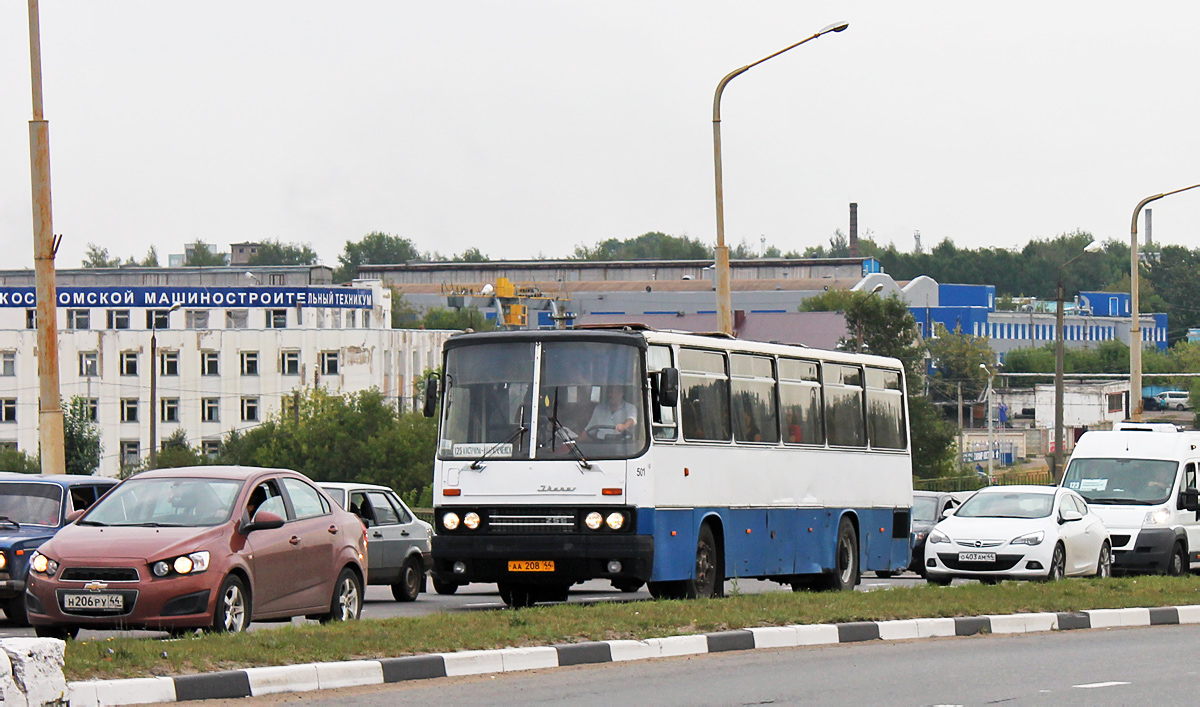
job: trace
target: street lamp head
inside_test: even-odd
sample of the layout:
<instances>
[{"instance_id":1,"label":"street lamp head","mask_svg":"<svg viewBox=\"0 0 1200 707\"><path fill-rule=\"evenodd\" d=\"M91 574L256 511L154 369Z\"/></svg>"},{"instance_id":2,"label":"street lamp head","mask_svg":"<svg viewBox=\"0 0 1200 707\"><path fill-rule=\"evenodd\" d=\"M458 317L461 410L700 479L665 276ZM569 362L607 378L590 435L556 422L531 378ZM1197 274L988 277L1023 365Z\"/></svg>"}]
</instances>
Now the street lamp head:
<instances>
[{"instance_id":1,"label":"street lamp head","mask_svg":"<svg viewBox=\"0 0 1200 707\"><path fill-rule=\"evenodd\" d=\"M877 294L882 291L884 287L884 283L878 283L871 289L871 294Z\"/></svg>"},{"instance_id":2,"label":"street lamp head","mask_svg":"<svg viewBox=\"0 0 1200 707\"><path fill-rule=\"evenodd\" d=\"M176 302L166 311L173 312L178 310L182 307L182 302Z\"/></svg>"},{"instance_id":3,"label":"street lamp head","mask_svg":"<svg viewBox=\"0 0 1200 707\"><path fill-rule=\"evenodd\" d=\"M841 32L848 28L849 24L848 22L840 22L829 25L818 32L818 35L821 35L832 32Z\"/></svg>"}]
</instances>

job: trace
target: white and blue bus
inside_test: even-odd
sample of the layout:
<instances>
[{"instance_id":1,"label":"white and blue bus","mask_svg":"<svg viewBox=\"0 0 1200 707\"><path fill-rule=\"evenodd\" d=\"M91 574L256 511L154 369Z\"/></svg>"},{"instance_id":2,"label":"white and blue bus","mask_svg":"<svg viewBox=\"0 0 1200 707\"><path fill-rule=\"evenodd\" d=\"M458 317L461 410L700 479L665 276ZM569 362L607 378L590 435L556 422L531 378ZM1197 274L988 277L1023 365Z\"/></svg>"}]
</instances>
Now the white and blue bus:
<instances>
[{"instance_id":1,"label":"white and blue bus","mask_svg":"<svg viewBox=\"0 0 1200 707\"><path fill-rule=\"evenodd\" d=\"M570 585L600 577L631 593L646 583L655 597L708 597L722 594L726 578L768 579L802 588L853 589L863 569L885 574L902 571L908 563L912 480L904 370L896 359L710 336L624 328L464 333L445 342L442 386L427 386L426 414L441 406L434 484L433 576L436 590L446 594L469 582L497 583L507 605L565 600Z\"/></svg>"}]
</instances>

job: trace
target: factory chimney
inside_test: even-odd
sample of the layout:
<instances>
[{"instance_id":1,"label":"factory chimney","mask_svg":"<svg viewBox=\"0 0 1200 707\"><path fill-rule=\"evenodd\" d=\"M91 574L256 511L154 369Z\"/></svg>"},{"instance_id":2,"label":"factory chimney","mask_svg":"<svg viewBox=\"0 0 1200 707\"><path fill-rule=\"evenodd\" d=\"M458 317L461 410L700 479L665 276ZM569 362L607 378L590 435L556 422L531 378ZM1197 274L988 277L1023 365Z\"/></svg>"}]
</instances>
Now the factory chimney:
<instances>
[{"instance_id":1,"label":"factory chimney","mask_svg":"<svg viewBox=\"0 0 1200 707\"><path fill-rule=\"evenodd\" d=\"M851 202L849 206L850 208L849 235L849 251L851 257L859 257L858 238L858 219L857 210L858 206L856 202Z\"/></svg>"}]
</instances>

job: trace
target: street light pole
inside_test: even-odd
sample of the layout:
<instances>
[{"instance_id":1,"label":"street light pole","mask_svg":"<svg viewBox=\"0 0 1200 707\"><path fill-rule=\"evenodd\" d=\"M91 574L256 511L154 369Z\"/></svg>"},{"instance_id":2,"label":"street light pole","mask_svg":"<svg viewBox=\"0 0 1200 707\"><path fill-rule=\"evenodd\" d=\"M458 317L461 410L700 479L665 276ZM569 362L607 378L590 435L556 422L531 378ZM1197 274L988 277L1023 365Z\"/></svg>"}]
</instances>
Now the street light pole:
<instances>
[{"instance_id":1,"label":"street light pole","mask_svg":"<svg viewBox=\"0 0 1200 707\"><path fill-rule=\"evenodd\" d=\"M987 419L988 431L988 449L987 453L988 463L988 483L990 484L993 477L994 440L993 421L993 381L994 375L990 369L984 364L979 364L988 376L988 385L986 391Z\"/></svg>"},{"instance_id":2,"label":"street light pole","mask_svg":"<svg viewBox=\"0 0 1200 707\"><path fill-rule=\"evenodd\" d=\"M1167 196L1200 187L1200 183L1187 187L1147 197L1138 203L1133 213L1131 221L1131 316L1130 339L1130 401L1131 419L1135 422L1141 422L1143 413L1142 390L1142 348L1139 303L1139 263L1137 229L1138 218L1141 211L1147 204Z\"/></svg>"},{"instance_id":3,"label":"street light pole","mask_svg":"<svg viewBox=\"0 0 1200 707\"><path fill-rule=\"evenodd\" d=\"M28 0L28 16L30 47L33 118L29 123L33 217L39 392L38 425L42 474L65 474L64 424L61 403L58 356L57 313L54 260L57 248L53 234L49 150L49 124L44 118L42 89L39 10L37 0Z\"/></svg>"},{"instance_id":4,"label":"street light pole","mask_svg":"<svg viewBox=\"0 0 1200 707\"><path fill-rule=\"evenodd\" d=\"M1067 266L1093 249L1096 244L1093 240L1082 251L1059 266L1056 295L1056 326L1055 371L1055 443L1053 476L1055 482L1060 481L1062 473L1064 441L1064 368L1065 364L1064 307L1065 297L1063 279L1063 274Z\"/></svg>"},{"instance_id":5,"label":"street light pole","mask_svg":"<svg viewBox=\"0 0 1200 707\"><path fill-rule=\"evenodd\" d=\"M815 34L759 60L735 70L724 77L719 83L715 92L713 106L713 127L717 242L715 252L718 325L720 332L733 335L730 283L729 253L724 234L723 191L720 121L720 102L724 88L732 79L757 65L830 32L841 32L849 26L847 22L831 24Z\"/></svg>"},{"instance_id":6,"label":"street light pole","mask_svg":"<svg viewBox=\"0 0 1200 707\"><path fill-rule=\"evenodd\" d=\"M157 468L157 453L158 449L157 428L157 370L158 370L156 333L157 329L157 312L151 312L152 333L150 341L150 372L149 429L150 440L149 461L148 465L151 470ZM166 316L180 308L181 304L177 302L167 310Z\"/></svg>"}]
</instances>

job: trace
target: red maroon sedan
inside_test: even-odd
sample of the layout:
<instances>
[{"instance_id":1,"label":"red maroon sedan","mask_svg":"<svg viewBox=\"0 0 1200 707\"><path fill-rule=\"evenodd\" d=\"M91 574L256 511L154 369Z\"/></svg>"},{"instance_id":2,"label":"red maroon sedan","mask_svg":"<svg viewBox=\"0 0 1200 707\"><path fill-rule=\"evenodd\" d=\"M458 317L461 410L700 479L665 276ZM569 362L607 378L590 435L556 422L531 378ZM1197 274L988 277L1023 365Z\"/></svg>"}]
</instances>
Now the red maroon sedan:
<instances>
[{"instance_id":1,"label":"red maroon sedan","mask_svg":"<svg viewBox=\"0 0 1200 707\"><path fill-rule=\"evenodd\" d=\"M331 622L358 619L366 580L366 534L359 518L339 507L301 473L279 469L208 466L147 471L123 482L77 520L39 548L31 559L26 598L28 616L39 636L74 637L80 629L129 629L243 631L252 620L279 619L303 615Z\"/></svg>"}]
</instances>

